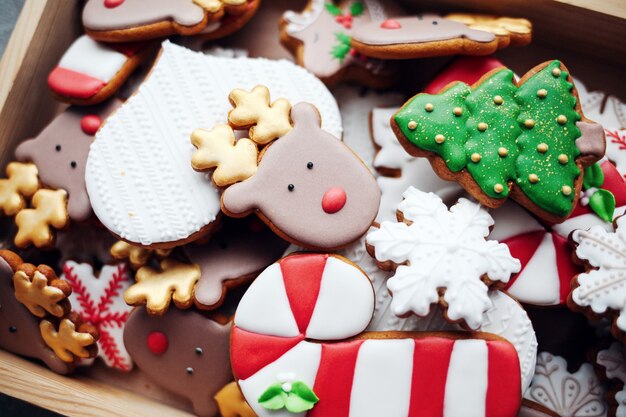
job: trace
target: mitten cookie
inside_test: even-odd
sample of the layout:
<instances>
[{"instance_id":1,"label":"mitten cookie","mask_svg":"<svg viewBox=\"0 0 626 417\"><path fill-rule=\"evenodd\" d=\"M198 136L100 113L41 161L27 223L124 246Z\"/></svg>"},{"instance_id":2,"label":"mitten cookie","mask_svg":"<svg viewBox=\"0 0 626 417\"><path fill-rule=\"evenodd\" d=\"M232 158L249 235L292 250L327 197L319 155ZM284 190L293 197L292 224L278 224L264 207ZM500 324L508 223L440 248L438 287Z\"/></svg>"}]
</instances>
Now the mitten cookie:
<instances>
[{"instance_id":1,"label":"mitten cookie","mask_svg":"<svg viewBox=\"0 0 626 417\"><path fill-rule=\"evenodd\" d=\"M289 412L310 416L376 416L403 417L431 410L433 414L458 417L467 416L467 410L482 410L486 416L516 417L520 402L519 362L514 347L496 336L483 333L465 334L458 333L396 332L363 332L371 319L374 308L374 294L367 276L357 267L341 256L321 254L295 254L284 258L264 271L245 293L237 309L231 339L231 359L234 375L248 403L259 416L285 415ZM474 382L460 391L454 388L468 378ZM380 390L386 393L383 400L372 394Z\"/></svg>"},{"instance_id":2,"label":"mitten cookie","mask_svg":"<svg viewBox=\"0 0 626 417\"><path fill-rule=\"evenodd\" d=\"M392 126L400 142L411 155L429 158L435 172L446 179L455 180L484 205L495 208L503 204L508 196L544 220L554 223L562 222L574 209L583 181L583 170L601 157L604 152L604 133L583 116L571 78L565 67L558 61L550 61L535 67L518 82L514 82L512 70L497 69L487 74L471 88L463 83L452 84L438 95L419 94L407 102L393 117Z\"/></svg>"}]
</instances>

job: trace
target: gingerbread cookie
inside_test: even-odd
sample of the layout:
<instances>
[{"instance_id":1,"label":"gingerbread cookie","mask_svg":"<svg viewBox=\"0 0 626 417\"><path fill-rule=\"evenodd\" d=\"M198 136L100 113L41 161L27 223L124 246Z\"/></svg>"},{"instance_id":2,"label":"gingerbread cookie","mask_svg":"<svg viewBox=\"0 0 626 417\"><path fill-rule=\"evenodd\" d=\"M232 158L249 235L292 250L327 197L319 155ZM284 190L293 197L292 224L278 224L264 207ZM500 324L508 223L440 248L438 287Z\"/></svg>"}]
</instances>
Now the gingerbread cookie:
<instances>
[{"instance_id":1,"label":"gingerbread cookie","mask_svg":"<svg viewBox=\"0 0 626 417\"><path fill-rule=\"evenodd\" d=\"M195 129L225 122L230 106L227 95L236 87L250 88L263 80L275 95L297 102L302 100L316 103L322 114L324 128L337 137L341 137L341 120L335 100L321 82L304 70L288 62L245 58L232 59L209 56L188 50L165 41L159 58L147 79L133 96L112 116L98 133L89 154L85 176L87 189L95 214L110 231L127 242L155 248L181 245L211 232L220 211L219 192L213 183L203 173L195 172L189 162L193 151L188 135ZM145 161L138 165L137 160Z\"/></svg>"},{"instance_id":2,"label":"gingerbread cookie","mask_svg":"<svg viewBox=\"0 0 626 417\"><path fill-rule=\"evenodd\" d=\"M519 362L514 348L503 339L484 333L473 334L424 332L363 332L371 319L374 307L374 294L367 276L355 265L336 255L314 254L295 254L284 258L264 271L248 289L237 308L231 339L231 360L235 377L248 403L259 416L286 415L290 412L310 416L408 416L430 410L434 414L449 416L467 416L467 410L474 410L481 415L516 416L520 403ZM383 400L373 394L380 390L385 393ZM498 367L489 367L493 360L498 362ZM469 377L473 384L463 384Z\"/></svg>"},{"instance_id":3,"label":"gingerbread cookie","mask_svg":"<svg viewBox=\"0 0 626 417\"><path fill-rule=\"evenodd\" d=\"M97 104L111 97L118 90L153 49L146 43L135 43L105 44L94 40L85 34L76 39L64 54L57 65L50 73L48 79L48 85L54 96L58 100L74 104L89 105Z\"/></svg>"},{"instance_id":4,"label":"gingerbread cookie","mask_svg":"<svg viewBox=\"0 0 626 417\"><path fill-rule=\"evenodd\" d=\"M256 86L251 92L235 89L230 95L235 108L229 114L229 122L237 128L249 128L250 139L239 139L235 145L233 132L229 126L219 125L210 131L198 129L192 133L192 143L199 149L192 158L194 168L204 170L215 168L221 179L228 171L228 180L220 183L229 186L222 195L222 211L230 217L242 217L254 212L280 236L293 243L307 248L330 250L343 247L362 236L374 220L380 200L380 193L373 177L360 159L336 138L321 128L320 113L311 103L299 103L291 108L289 102L283 99L270 103L267 87ZM254 167L256 146L266 144L278 137L270 146L266 146L258 159L258 168ZM220 171L223 163L225 170ZM314 224L315 228L307 227Z\"/></svg>"},{"instance_id":5,"label":"gingerbread cookie","mask_svg":"<svg viewBox=\"0 0 626 417\"><path fill-rule=\"evenodd\" d=\"M393 117L392 128L406 151L413 155L428 158L439 176L456 181L483 204L493 208L500 207L509 196L541 218L552 223L562 222L574 209L582 185L584 168L598 160L604 154L604 133L583 116L576 93L566 68L558 61L550 61L535 67L518 82L513 81L513 71L498 68L487 74L471 88L463 83L455 83L438 95L419 94L407 102Z\"/></svg>"},{"instance_id":6,"label":"gingerbread cookie","mask_svg":"<svg viewBox=\"0 0 626 417\"><path fill-rule=\"evenodd\" d=\"M477 329L483 322L483 314L492 306L486 291L491 288L504 286L512 274L520 271L520 261L512 257L507 246L494 241L485 240L494 221L484 207L463 198L449 209L434 193L426 193L411 187L405 191L403 202L398 205L398 222L382 221L379 229L369 232L366 239L368 251L382 269L395 270L395 274L386 284L393 296L391 307L394 314L398 316L413 314L424 316L429 313L431 304L438 303L444 308L446 318L454 322L459 322L471 329Z\"/></svg>"},{"instance_id":7,"label":"gingerbread cookie","mask_svg":"<svg viewBox=\"0 0 626 417\"><path fill-rule=\"evenodd\" d=\"M230 369L229 350L230 324L221 324L193 310L182 311L175 308L170 309L162 316L156 317L150 316L143 308L137 308L131 313L124 330L124 343L137 368L144 372L164 388L191 401L195 413L202 417L215 417L218 411L216 402L213 398L224 385L233 379Z\"/></svg>"},{"instance_id":8,"label":"gingerbread cookie","mask_svg":"<svg viewBox=\"0 0 626 417\"><path fill-rule=\"evenodd\" d=\"M369 22L353 29L350 45L365 56L383 59L408 59L461 54L468 55L487 55L510 45L525 45L531 41L531 23L524 19L500 18L482 15L452 15L444 17L431 14L412 16L393 16L383 21Z\"/></svg>"},{"instance_id":9,"label":"gingerbread cookie","mask_svg":"<svg viewBox=\"0 0 626 417\"><path fill-rule=\"evenodd\" d=\"M288 11L283 14L280 24L280 38L282 45L293 54L298 64L310 71L328 85L332 85L342 81L354 81L374 88L383 88L393 84L398 68L386 62L356 53L352 48L350 42L352 33L372 21L378 22L385 17L387 13L395 13L399 10L390 2L382 3L376 0L343 0L339 2L327 2L323 0L310 0L305 9L300 12Z\"/></svg>"},{"instance_id":10,"label":"gingerbread cookie","mask_svg":"<svg viewBox=\"0 0 626 417\"><path fill-rule=\"evenodd\" d=\"M600 350L595 358L595 362L600 368L603 375L609 380L610 386L608 399L610 404L609 415L616 417L622 417L626 415L626 349L622 343L613 342L608 349Z\"/></svg>"}]
</instances>

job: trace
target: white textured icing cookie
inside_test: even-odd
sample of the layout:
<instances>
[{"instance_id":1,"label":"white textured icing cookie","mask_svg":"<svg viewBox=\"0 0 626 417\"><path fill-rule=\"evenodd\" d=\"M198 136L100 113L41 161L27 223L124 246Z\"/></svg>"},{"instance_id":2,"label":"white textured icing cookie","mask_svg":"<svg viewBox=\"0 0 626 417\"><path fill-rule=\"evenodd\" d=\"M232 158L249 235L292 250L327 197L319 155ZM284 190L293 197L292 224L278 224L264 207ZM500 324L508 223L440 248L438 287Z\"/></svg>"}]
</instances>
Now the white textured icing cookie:
<instances>
[{"instance_id":1,"label":"white textured icing cookie","mask_svg":"<svg viewBox=\"0 0 626 417\"><path fill-rule=\"evenodd\" d=\"M194 150L189 138L194 129L225 122L231 106L228 101L229 92L236 88L250 89L260 83L268 86L276 97L284 97L293 102L304 101L314 103L320 111L324 129L338 137L342 137L341 119L336 102L324 85L307 71L289 62L247 58L223 58L203 55L165 41L159 58L148 78L134 95L107 122L98 133L89 153L86 174L87 188L94 211L99 219L111 232L129 242L146 246L170 247L193 239L211 226L220 210L219 193L205 174L194 171L189 161Z\"/></svg>"}]
</instances>

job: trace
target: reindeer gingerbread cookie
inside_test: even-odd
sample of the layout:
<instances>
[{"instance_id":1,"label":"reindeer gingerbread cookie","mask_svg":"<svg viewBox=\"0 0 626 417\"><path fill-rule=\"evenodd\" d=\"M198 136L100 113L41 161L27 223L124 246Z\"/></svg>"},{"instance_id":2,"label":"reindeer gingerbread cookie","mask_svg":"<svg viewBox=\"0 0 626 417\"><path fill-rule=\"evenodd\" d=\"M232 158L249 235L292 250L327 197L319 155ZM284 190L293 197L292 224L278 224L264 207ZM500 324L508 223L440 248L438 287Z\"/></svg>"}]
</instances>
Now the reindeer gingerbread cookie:
<instances>
[{"instance_id":1,"label":"reindeer gingerbread cookie","mask_svg":"<svg viewBox=\"0 0 626 417\"><path fill-rule=\"evenodd\" d=\"M251 91L233 90L229 96L234 108L228 115L230 125L219 125L210 130L198 129L193 132L191 140L198 149L192 157L192 167L202 171L216 168L212 180L221 186L228 186L223 193L221 203L223 212L232 217L242 217L254 212L278 234L288 241L307 248L330 250L343 247L362 236L370 226L376 215L380 199L380 192L373 177L365 165L351 150L322 128L319 112L311 103L299 103L292 107L286 99L279 99L271 103L267 87L257 86ZM232 126L239 130L249 128L249 137L236 140ZM257 155L257 146L264 146L263 150Z\"/></svg>"}]
</instances>

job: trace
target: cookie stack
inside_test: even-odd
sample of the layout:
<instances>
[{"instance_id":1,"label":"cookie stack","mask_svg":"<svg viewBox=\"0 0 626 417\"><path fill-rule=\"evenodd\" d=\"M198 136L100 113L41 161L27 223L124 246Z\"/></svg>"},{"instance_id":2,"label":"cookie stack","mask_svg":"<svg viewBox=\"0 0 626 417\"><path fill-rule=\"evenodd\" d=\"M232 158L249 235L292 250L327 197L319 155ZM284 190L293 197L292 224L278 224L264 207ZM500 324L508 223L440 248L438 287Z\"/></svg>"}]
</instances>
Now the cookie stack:
<instances>
[{"instance_id":1,"label":"cookie stack","mask_svg":"<svg viewBox=\"0 0 626 417\"><path fill-rule=\"evenodd\" d=\"M621 416L624 412L626 300L622 286L626 197L620 145L606 147L605 132L621 144L623 124L602 114L588 101L591 95L558 58L539 64L520 77L491 54L502 48L527 45L531 41L532 23L520 18L464 14L413 14L391 1L310 1L303 11L281 11L279 41L296 61L265 59L271 48L246 51L206 43L240 30L259 9L259 0L88 0L82 11L84 34L75 41L51 71L47 82L55 98L71 104L34 138L22 141L0 184L0 213L15 221L5 230L0 260L2 295L0 346L66 375L80 366L89 374L142 381L128 386L153 397L157 385L164 399L203 416L437 416L456 417ZM451 57L430 82L407 86L396 82L416 58ZM276 11L276 5L260 7L261 19ZM239 47L257 47L250 32Z\"/></svg>"}]
</instances>

